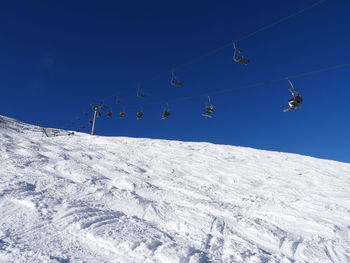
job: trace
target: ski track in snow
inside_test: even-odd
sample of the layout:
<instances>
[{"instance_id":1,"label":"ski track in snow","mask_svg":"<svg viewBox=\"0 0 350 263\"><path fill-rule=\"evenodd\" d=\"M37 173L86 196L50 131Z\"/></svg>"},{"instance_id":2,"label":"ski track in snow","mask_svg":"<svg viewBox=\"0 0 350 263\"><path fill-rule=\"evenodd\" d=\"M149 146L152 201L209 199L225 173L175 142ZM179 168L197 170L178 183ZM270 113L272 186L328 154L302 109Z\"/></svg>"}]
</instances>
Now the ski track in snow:
<instances>
[{"instance_id":1,"label":"ski track in snow","mask_svg":"<svg viewBox=\"0 0 350 263\"><path fill-rule=\"evenodd\" d=\"M249 148L199 143L117 137L100 137L77 133L73 136L43 137L40 128L0 116L0 213L0 262L164 262L199 263L214 262L291 262L350 262L350 164L291 154L258 150Z\"/></svg>"}]
</instances>

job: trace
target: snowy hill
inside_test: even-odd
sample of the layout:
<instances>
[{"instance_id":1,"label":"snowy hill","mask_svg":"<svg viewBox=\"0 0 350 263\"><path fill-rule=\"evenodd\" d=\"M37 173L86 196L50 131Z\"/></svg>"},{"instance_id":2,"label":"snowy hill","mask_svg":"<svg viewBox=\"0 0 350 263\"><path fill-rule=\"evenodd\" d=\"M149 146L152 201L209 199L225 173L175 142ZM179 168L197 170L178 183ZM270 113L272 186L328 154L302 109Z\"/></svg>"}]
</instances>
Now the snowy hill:
<instances>
[{"instance_id":1,"label":"snowy hill","mask_svg":"<svg viewBox=\"0 0 350 263\"><path fill-rule=\"evenodd\" d=\"M73 136L44 137L39 127L24 124L12 119L0 116L0 262L97 262L312 262L350 262L350 164L291 154L257 150L249 148L199 143L117 137L100 137L77 133Z\"/></svg>"}]
</instances>

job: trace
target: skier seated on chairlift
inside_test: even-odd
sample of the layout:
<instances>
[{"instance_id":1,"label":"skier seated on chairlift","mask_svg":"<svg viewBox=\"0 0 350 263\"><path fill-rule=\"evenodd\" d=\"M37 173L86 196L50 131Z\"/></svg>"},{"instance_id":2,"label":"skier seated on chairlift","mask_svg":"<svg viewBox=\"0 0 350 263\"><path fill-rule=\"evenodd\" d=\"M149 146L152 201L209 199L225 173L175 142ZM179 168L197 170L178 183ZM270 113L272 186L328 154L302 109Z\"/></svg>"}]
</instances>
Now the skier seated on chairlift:
<instances>
[{"instance_id":1,"label":"skier seated on chairlift","mask_svg":"<svg viewBox=\"0 0 350 263\"><path fill-rule=\"evenodd\" d=\"M137 120L139 120L143 118L143 112L137 112L136 116Z\"/></svg>"},{"instance_id":2,"label":"skier seated on chairlift","mask_svg":"<svg viewBox=\"0 0 350 263\"><path fill-rule=\"evenodd\" d=\"M164 111L162 114L162 119L168 119L170 115L170 111Z\"/></svg>"},{"instance_id":3,"label":"skier seated on chairlift","mask_svg":"<svg viewBox=\"0 0 350 263\"><path fill-rule=\"evenodd\" d=\"M172 71L171 82L170 80L171 85L175 86L176 87L181 87L183 85L182 82L180 82L174 73L174 71Z\"/></svg>"},{"instance_id":4,"label":"skier seated on chairlift","mask_svg":"<svg viewBox=\"0 0 350 263\"><path fill-rule=\"evenodd\" d=\"M234 52L233 60L238 63L242 64L243 65L248 65L250 61L243 56L241 51L240 50L236 48L236 46L235 42L233 42Z\"/></svg>"},{"instance_id":5,"label":"skier seated on chairlift","mask_svg":"<svg viewBox=\"0 0 350 263\"><path fill-rule=\"evenodd\" d=\"M236 59L235 60L235 61L243 65L248 65L250 61L242 56L240 56Z\"/></svg>"},{"instance_id":6,"label":"skier seated on chairlift","mask_svg":"<svg viewBox=\"0 0 350 263\"><path fill-rule=\"evenodd\" d=\"M145 95L141 88L138 88L137 93L137 97L141 98L145 98Z\"/></svg>"},{"instance_id":7,"label":"skier seated on chairlift","mask_svg":"<svg viewBox=\"0 0 350 263\"><path fill-rule=\"evenodd\" d=\"M142 92L138 92L137 95L137 97L142 98L146 97L144 96L146 95Z\"/></svg>"},{"instance_id":8,"label":"skier seated on chairlift","mask_svg":"<svg viewBox=\"0 0 350 263\"><path fill-rule=\"evenodd\" d=\"M181 87L183 84L179 81L176 79L172 79L171 81L171 85L175 86L176 87Z\"/></svg>"},{"instance_id":9,"label":"skier seated on chairlift","mask_svg":"<svg viewBox=\"0 0 350 263\"><path fill-rule=\"evenodd\" d=\"M205 114L212 115L210 114L214 113L214 107L215 106L211 105L205 108Z\"/></svg>"},{"instance_id":10,"label":"skier seated on chairlift","mask_svg":"<svg viewBox=\"0 0 350 263\"><path fill-rule=\"evenodd\" d=\"M124 112L120 112L119 115L120 118L122 118L126 117L126 113Z\"/></svg>"},{"instance_id":11,"label":"skier seated on chairlift","mask_svg":"<svg viewBox=\"0 0 350 263\"><path fill-rule=\"evenodd\" d=\"M299 93L294 93L296 92L290 91L292 92L292 96L293 96L288 102L290 109L295 109L303 102L303 98L302 97Z\"/></svg>"}]
</instances>

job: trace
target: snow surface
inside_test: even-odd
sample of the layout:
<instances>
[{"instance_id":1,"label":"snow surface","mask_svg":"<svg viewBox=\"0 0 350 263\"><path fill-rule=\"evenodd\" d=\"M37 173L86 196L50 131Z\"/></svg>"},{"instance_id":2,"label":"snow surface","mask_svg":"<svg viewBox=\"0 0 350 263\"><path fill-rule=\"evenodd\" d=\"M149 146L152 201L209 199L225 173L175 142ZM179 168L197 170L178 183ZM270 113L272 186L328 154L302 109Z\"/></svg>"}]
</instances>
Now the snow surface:
<instances>
[{"instance_id":1,"label":"snow surface","mask_svg":"<svg viewBox=\"0 0 350 263\"><path fill-rule=\"evenodd\" d=\"M44 137L39 127L28 125L0 115L0 262L129 262L329 262L350 262L350 164L291 154L258 150L243 147L161 140L90 136L80 133L70 136Z\"/></svg>"}]
</instances>

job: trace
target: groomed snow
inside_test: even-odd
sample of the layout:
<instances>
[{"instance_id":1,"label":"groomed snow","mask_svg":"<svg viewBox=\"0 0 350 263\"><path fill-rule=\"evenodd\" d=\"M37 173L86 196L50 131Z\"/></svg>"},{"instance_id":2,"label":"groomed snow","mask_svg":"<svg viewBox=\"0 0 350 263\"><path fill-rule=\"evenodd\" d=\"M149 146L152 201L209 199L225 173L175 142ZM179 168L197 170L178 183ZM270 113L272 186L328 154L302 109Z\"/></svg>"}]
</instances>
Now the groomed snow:
<instances>
[{"instance_id":1,"label":"groomed snow","mask_svg":"<svg viewBox=\"0 0 350 263\"><path fill-rule=\"evenodd\" d=\"M258 150L249 148L200 143L118 137L101 137L78 133L73 136L44 137L40 128L24 124L10 118L0 117L0 262L87 262L91 263L114 262L203 262L350 262L350 164L291 154Z\"/></svg>"}]
</instances>

